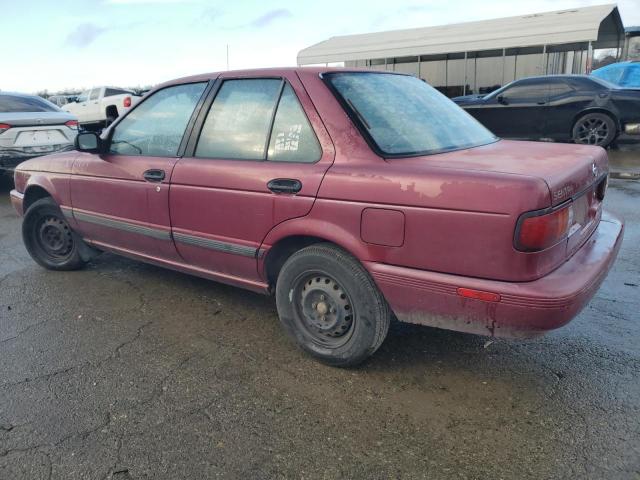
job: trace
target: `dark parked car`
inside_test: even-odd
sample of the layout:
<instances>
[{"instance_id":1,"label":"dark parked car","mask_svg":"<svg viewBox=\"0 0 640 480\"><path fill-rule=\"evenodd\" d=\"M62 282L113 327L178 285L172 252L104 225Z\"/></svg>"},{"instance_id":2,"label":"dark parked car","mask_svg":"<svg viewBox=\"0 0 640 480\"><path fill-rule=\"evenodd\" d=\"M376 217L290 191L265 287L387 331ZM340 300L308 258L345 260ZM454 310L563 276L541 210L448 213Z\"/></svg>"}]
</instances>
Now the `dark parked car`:
<instances>
[{"instance_id":1,"label":"dark parked car","mask_svg":"<svg viewBox=\"0 0 640 480\"><path fill-rule=\"evenodd\" d=\"M640 134L640 92L621 88L593 76L571 75L560 75L527 78L515 81L486 96L473 95L453 98L454 102L461 106L498 136L516 139L551 139L606 147L614 141L620 133Z\"/></svg>"},{"instance_id":2,"label":"dark parked car","mask_svg":"<svg viewBox=\"0 0 640 480\"><path fill-rule=\"evenodd\" d=\"M11 199L17 211L23 215L23 241L34 260L50 270L80 269L100 249L263 293L274 293L282 326L303 349L333 366L359 363L378 348L386 336L392 312L402 321L498 337L533 337L569 322L593 296L615 259L622 239L623 223L602 209L608 170L607 152L597 147L501 141L436 90L412 76L390 73L304 68L211 73L173 81L157 87L101 135L80 132L76 142L79 150L27 161L17 168Z\"/></svg>"}]
</instances>

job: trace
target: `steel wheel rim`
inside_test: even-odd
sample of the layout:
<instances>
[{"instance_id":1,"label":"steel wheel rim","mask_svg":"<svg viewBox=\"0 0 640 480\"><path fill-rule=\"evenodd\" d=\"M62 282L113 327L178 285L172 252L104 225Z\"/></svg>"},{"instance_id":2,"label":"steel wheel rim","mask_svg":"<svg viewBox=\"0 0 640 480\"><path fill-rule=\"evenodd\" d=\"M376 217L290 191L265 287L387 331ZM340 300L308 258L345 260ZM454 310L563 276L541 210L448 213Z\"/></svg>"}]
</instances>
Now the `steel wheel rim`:
<instances>
[{"instance_id":1,"label":"steel wheel rim","mask_svg":"<svg viewBox=\"0 0 640 480\"><path fill-rule=\"evenodd\" d=\"M578 143L593 145L599 145L603 144L609 134L609 127L606 121L601 118L590 118L584 120L578 124L577 139Z\"/></svg>"},{"instance_id":2,"label":"steel wheel rim","mask_svg":"<svg viewBox=\"0 0 640 480\"><path fill-rule=\"evenodd\" d=\"M35 233L35 238L38 248L46 255L54 260L64 260L70 255L73 249L73 237L70 229L64 221L56 216L52 215L45 216L36 224Z\"/></svg>"},{"instance_id":3,"label":"steel wheel rim","mask_svg":"<svg viewBox=\"0 0 640 480\"><path fill-rule=\"evenodd\" d=\"M337 348L347 343L351 337L355 328L356 314L353 303L345 289L331 276L323 272L308 272L299 276L294 284L293 296L297 322L302 329L317 345L332 348Z\"/></svg>"}]
</instances>

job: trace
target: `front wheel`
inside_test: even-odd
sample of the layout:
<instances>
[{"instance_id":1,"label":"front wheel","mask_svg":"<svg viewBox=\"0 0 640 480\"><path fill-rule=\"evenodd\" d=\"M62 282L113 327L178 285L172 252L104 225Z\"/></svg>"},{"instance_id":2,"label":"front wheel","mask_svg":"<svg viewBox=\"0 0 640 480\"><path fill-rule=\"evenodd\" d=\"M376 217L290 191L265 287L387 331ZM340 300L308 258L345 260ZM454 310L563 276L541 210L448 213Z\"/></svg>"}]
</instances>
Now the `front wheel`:
<instances>
[{"instance_id":1,"label":"front wheel","mask_svg":"<svg viewBox=\"0 0 640 480\"><path fill-rule=\"evenodd\" d=\"M316 244L300 250L292 255L284 264L277 279L276 290L276 301L280 319L286 331L302 349L322 361L333 366L344 367L360 363L377 350L388 333L390 317L389 307L370 276L358 261L348 253L330 244Z\"/></svg>"},{"instance_id":2,"label":"front wheel","mask_svg":"<svg viewBox=\"0 0 640 480\"><path fill-rule=\"evenodd\" d=\"M591 113L582 116L576 122L572 131L572 137L575 143L593 145L606 147L612 143L616 137L617 131L614 120L610 116L603 113Z\"/></svg>"},{"instance_id":3,"label":"front wheel","mask_svg":"<svg viewBox=\"0 0 640 480\"><path fill-rule=\"evenodd\" d=\"M28 209L24 217L22 228L23 240L29 254L39 265L51 270L75 270L84 266L87 262L82 253L82 248L89 249L81 238L71 230L60 209L51 198L43 198L33 203Z\"/></svg>"}]
</instances>

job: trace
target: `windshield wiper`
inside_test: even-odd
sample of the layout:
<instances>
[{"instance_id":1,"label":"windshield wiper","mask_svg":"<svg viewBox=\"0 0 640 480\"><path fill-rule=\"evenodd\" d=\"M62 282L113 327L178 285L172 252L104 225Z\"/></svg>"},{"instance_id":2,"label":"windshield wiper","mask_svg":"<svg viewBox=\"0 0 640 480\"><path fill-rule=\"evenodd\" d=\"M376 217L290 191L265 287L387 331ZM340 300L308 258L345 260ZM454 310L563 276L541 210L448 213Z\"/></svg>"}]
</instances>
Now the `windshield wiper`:
<instances>
[{"instance_id":1,"label":"windshield wiper","mask_svg":"<svg viewBox=\"0 0 640 480\"><path fill-rule=\"evenodd\" d=\"M371 130L370 126L366 120L352 102L349 98L346 98L346 101L357 116L367 129L367 130Z\"/></svg>"}]
</instances>

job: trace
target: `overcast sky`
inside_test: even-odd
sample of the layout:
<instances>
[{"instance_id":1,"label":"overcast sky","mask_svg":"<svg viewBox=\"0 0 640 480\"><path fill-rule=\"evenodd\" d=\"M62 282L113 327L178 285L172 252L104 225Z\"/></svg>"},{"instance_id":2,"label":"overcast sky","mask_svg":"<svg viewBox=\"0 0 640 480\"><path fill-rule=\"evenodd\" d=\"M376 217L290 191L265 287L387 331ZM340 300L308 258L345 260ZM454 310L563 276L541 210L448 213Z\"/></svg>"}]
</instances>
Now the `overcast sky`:
<instances>
[{"instance_id":1,"label":"overcast sky","mask_svg":"<svg viewBox=\"0 0 640 480\"><path fill-rule=\"evenodd\" d=\"M601 0L538 0L534 2L519 0L352 0L292 1L132 0L0 0L0 31L2 35L2 52L0 56L0 89L27 92L45 89L79 88L101 85L133 86L155 84L169 79L192 74L226 69L226 44L230 46L230 68L239 68L295 65L297 52L303 48L335 35L454 23L607 3ZM640 0L620 0L618 6L625 26L640 25Z\"/></svg>"}]
</instances>

